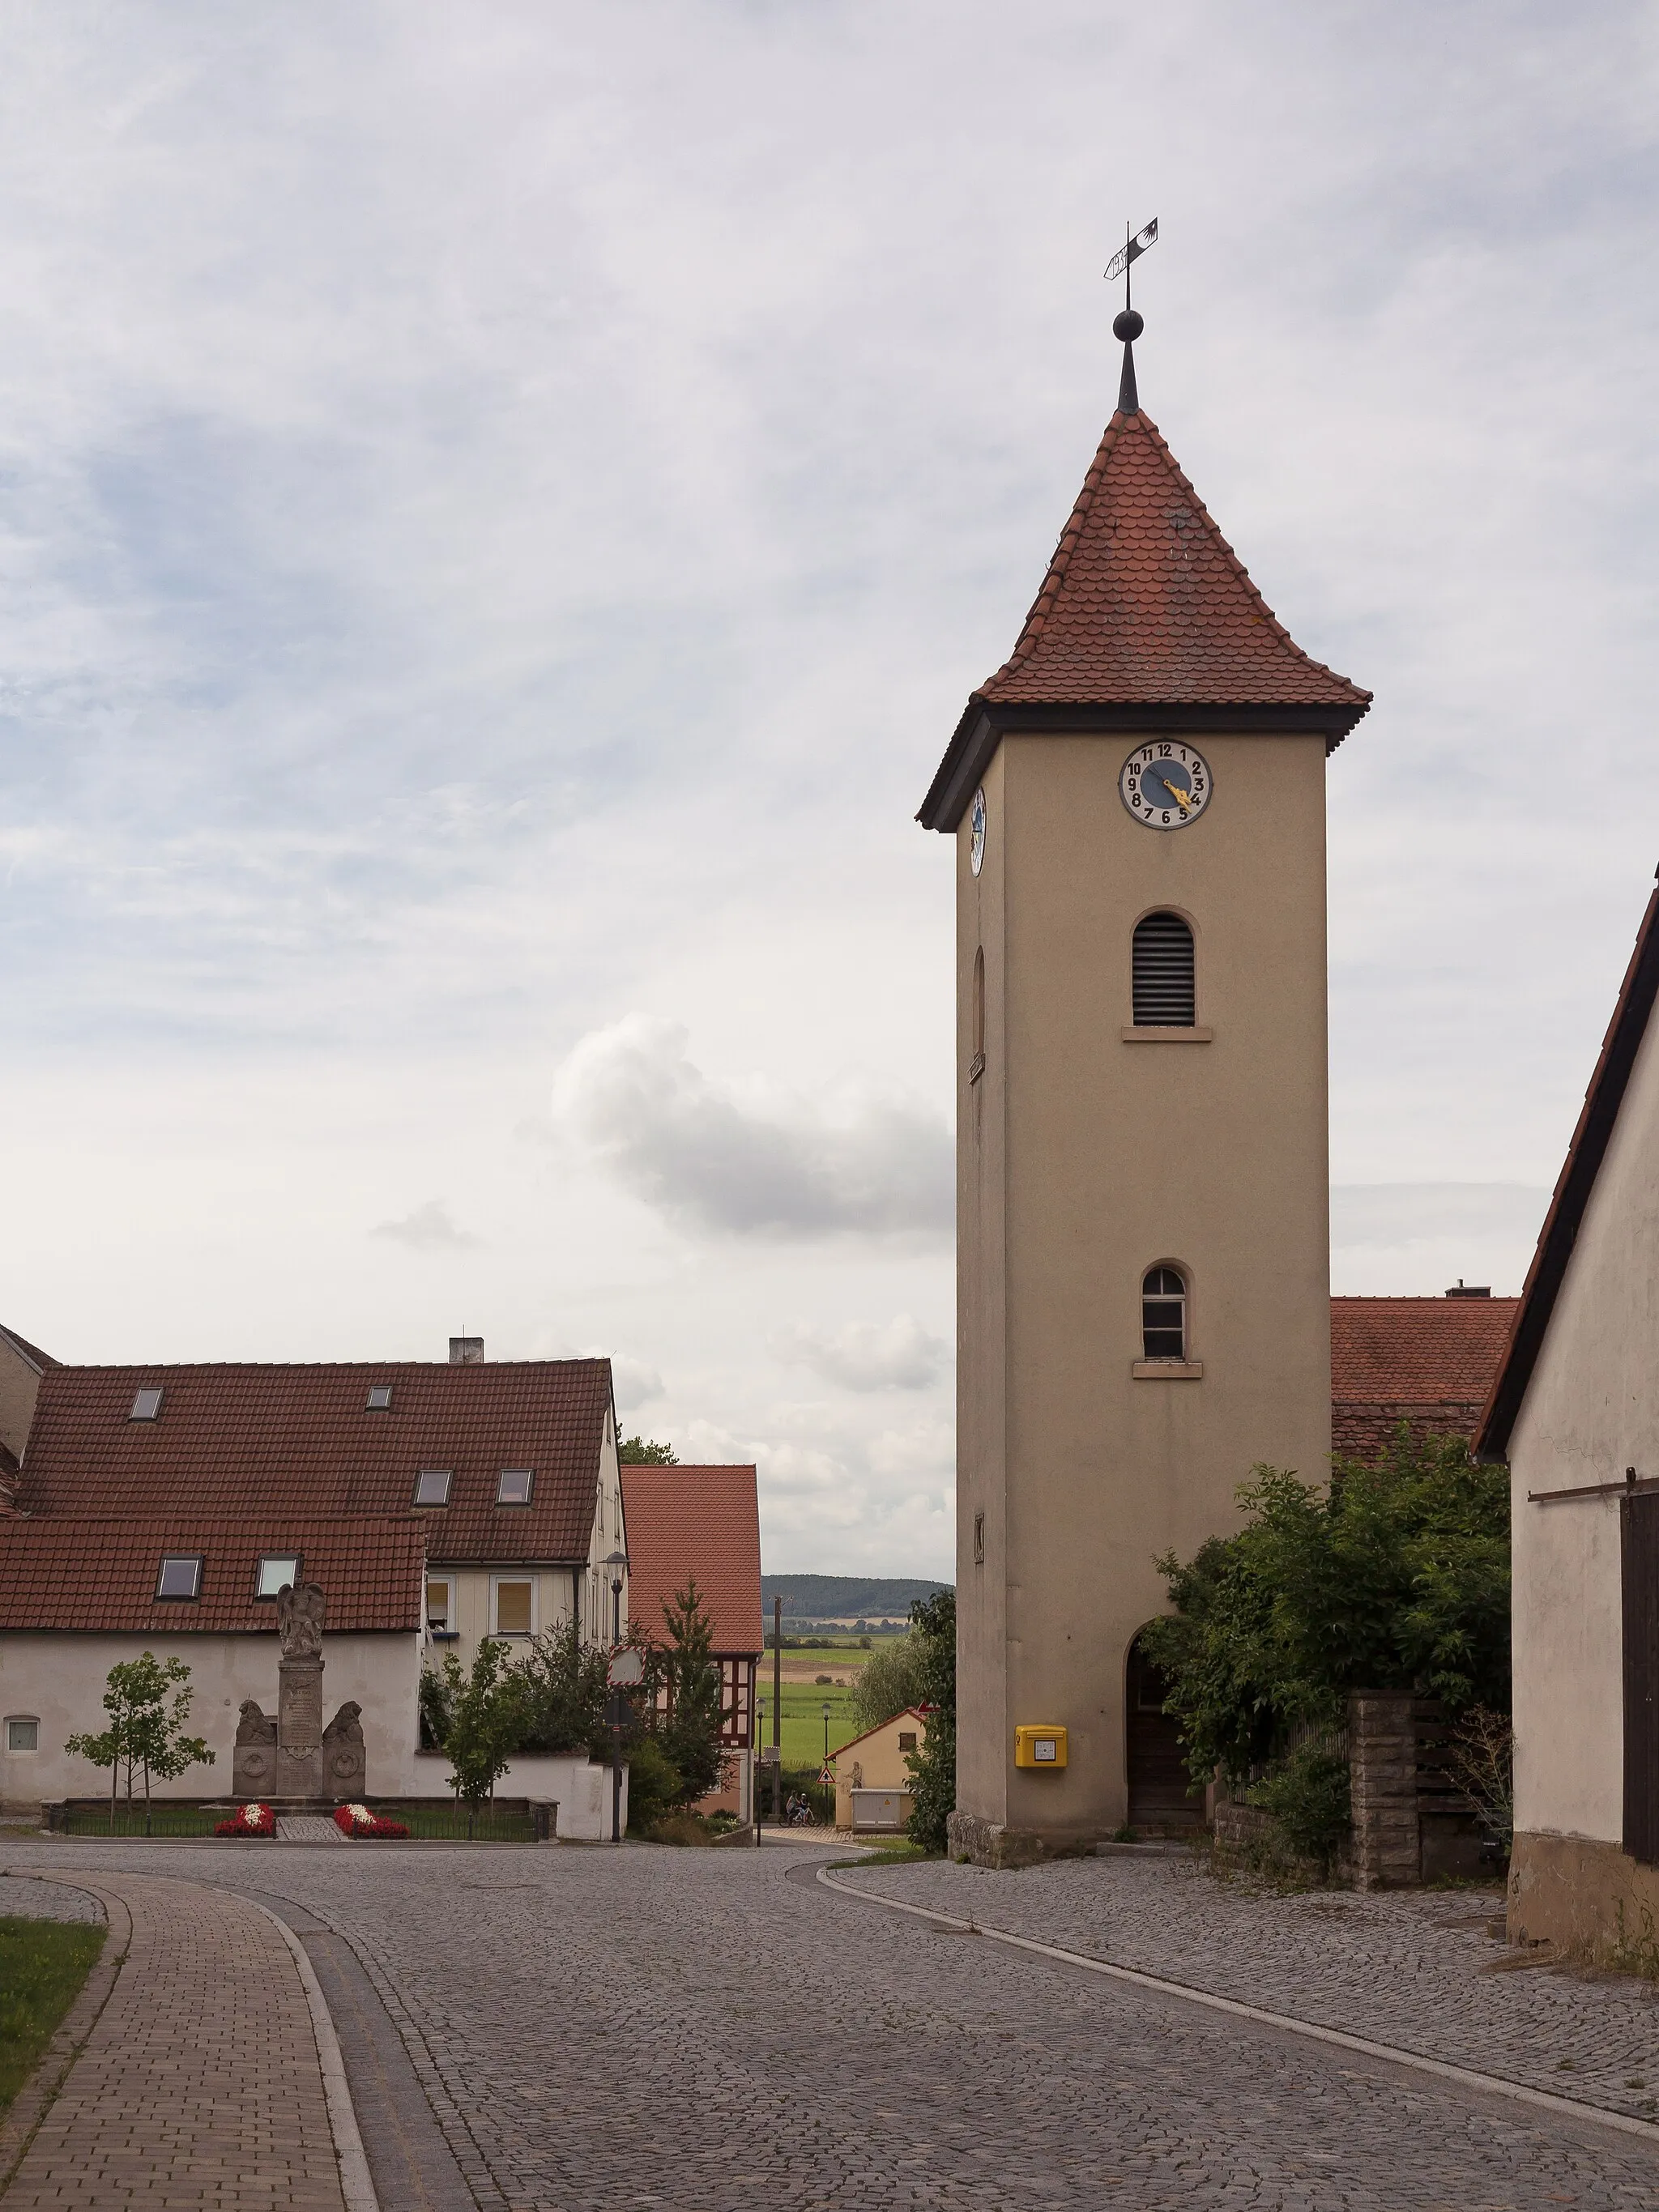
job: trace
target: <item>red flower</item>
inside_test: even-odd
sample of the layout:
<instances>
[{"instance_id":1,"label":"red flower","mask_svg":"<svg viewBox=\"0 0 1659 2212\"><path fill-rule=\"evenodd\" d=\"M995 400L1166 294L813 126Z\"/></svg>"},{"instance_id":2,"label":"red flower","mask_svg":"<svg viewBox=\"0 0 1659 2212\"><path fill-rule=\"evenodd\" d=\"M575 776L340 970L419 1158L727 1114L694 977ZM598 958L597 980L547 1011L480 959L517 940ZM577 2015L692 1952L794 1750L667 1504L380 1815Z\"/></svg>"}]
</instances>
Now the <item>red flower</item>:
<instances>
[{"instance_id":1,"label":"red flower","mask_svg":"<svg viewBox=\"0 0 1659 2212\"><path fill-rule=\"evenodd\" d=\"M276 1816L270 1806L255 1802L241 1807L234 1819L216 1824L214 1832L218 1838L275 1838L276 1832Z\"/></svg>"}]
</instances>

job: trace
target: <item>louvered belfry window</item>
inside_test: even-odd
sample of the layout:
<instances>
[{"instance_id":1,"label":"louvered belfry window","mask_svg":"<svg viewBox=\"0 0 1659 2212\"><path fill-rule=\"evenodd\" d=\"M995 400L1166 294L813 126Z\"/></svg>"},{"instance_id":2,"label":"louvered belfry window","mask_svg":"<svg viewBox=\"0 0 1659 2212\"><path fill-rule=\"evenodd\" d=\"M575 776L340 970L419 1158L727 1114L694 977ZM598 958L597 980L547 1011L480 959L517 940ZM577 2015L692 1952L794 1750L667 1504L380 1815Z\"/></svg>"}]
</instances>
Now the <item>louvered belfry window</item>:
<instances>
[{"instance_id":1,"label":"louvered belfry window","mask_svg":"<svg viewBox=\"0 0 1659 2212\"><path fill-rule=\"evenodd\" d=\"M1178 914L1162 910L1145 916L1135 927L1133 941L1133 1003L1134 1026L1194 1026L1195 1019L1194 948L1191 927Z\"/></svg>"}]
</instances>

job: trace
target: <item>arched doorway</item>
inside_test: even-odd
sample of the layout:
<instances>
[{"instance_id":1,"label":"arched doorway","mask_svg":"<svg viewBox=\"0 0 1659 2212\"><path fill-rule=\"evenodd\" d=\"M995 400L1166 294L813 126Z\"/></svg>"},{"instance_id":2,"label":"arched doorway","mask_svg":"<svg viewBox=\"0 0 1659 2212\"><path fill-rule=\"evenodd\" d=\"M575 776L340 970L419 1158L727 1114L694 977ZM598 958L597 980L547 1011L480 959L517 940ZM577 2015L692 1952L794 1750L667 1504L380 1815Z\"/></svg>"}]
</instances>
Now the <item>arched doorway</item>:
<instances>
[{"instance_id":1,"label":"arched doorway","mask_svg":"<svg viewBox=\"0 0 1659 2212\"><path fill-rule=\"evenodd\" d=\"M1128 1794L1128 1823L1134 1827L1164 1829L1199 1826L1203 1819L1203 1798L1188 1796L1188 1774L1176 1720L1162 1710L1167 1693L1166 1681L1146 1654L1139 1634L1130 1646L1126 1676L1126 1754Z\"/></svg>"}]
</instances>

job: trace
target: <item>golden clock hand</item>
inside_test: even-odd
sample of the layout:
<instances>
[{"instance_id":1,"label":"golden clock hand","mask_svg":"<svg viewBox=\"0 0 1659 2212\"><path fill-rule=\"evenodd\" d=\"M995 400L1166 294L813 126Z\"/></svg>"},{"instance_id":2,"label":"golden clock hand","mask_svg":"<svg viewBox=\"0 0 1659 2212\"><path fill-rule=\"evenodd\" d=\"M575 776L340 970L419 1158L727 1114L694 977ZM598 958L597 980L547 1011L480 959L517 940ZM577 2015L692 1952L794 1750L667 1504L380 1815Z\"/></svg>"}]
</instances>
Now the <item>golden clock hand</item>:
<instances>
[{"instance_id":1,"label":"golden clock hand","mask_svg":"<svg viewBox=\"0 0 1659 2212\"><path fill-rule=\"evenodd\" d=\"M1160 771L1157 779L1162 785L1167 794L1184 813L1189 810L1192 800L1191 792L1183 793L1172 784L1165 775Z\"/></svg>"}]
</instances>

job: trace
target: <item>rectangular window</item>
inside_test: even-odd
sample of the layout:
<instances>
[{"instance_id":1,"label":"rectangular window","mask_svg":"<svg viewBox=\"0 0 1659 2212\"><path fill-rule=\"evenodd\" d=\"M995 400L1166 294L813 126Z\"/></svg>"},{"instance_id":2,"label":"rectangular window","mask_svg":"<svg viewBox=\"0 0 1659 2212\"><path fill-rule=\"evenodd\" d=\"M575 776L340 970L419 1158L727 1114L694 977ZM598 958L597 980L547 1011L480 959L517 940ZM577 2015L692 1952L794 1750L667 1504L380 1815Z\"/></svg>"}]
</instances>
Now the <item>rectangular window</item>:
<instances>
[{"instance_id":1,"label":"rectangular window","mask_svg":"<svg viewBox=\"0 0 1659 2212\"><path fill-rule=\"evenodd\" d=\"M426 1582L426 1617L428 1631L434 1638L450 1638L457 1633L456 1610L453 1581L448 1577L429 1576Z\"/></svg>"},{"instance_id":2,"label":"rectangular window","mask_svg":"<svg viewBox=\"0 0 1659 2212\"><path fill-rule=\"evenodd\" d=\"M390 1409L392 1402L392 1385L374 1385L368 1388L366 1410L386 1411Z\"/></svg>"},{"instance_id":3,"label":"rectangular window","mask_svg":"<svg viewBox=\"0 0 1659 2212\"><path fill-rule=\"evenodd\" d=\"M530 1580L498 1578L495 1585L495 1633L500 1636L530 1635L532 1628L532 1588Z\"/></svg>"},{"instance_id":4,"label":"rectangular window","mask_svg":"<svg viewBox=\"0 0 1659 2212\"><path fill-rule=\"evenodd\" d=\"M171 1555L161 1559L155 1595L157 1601L194 1601L199 1597L203 1565L200 1555Z\"/></svg>"},{"instance_id":5,"label":"rectangular window","mask_svg":"<svg viewBox=\"0 0 1659 2212\"><path fill-rule=\"evenodd\" d=\"M302 1562L299 1555L263 1555L258 1561L256 1584L256 1598L262 1600L275 1600L283 1587L297 1587L300 1583Z\"/></svg>"},{"instance_id":6,"label":"rectangular window","mask_svg":"<svg viewBox=\"0 0 1659 2212\"><path fill-rule=\"evenodd\" d=\"M417 1474L413 1501L416 1507L444 1507L448 1504L452 1476L449 1470L423 1469Z\"/></svg>"},{"instance_id":7,"label":"rectangular window","mask_svg":"<svg viewBox=\"0 0 1659 2212\"><path fill-rule=\"evenodd\" d=\"M142 1421L152 1421L157 1419L162 1400L163 1393L161 1388L145 1388L136 1391L130 1413L130 1419Z\"/></svg>"},{"instance_id":8,"label":"rectangular window","mask_svg":"<svg viewBox=\"0 0 1659 2212\"><path fill-rule=\"evenodd\" d=\"M39 1735L40 1723L36 1717L9 1717L6 1723L8 1751L15 1753L31 1753L39 1751Z\"/></svg>"},{"instance_id":9,"label":"rectangular window","mask_svg":"<svg viewBox=\"0 0 1659 2212\"><path fill-rule=\"evenodd\" d=\"M976 1512L974 1520L974 1559L975 1564L983 1564L985 1559L984 1512Z\"/></svg>"},{"instance_id":10,"label":"rectangular window","mask_svg":"<svg viewBox=\"0 0 1659 2212\"><path fill-rule=\"evenodd\" d=\"M917 1747L917 1733L913 1731L902 1731L898 1737L898 1748L902 1753L916 1752Z\"/></svg>"},{"instance_id":11,"label":"rectangular window","mask_svg":"<svg viewBox=\"0 0 1659 2212\"><path fill-rule=\"evenodd\" d=\"M501 1469L498 1478L497 1504L527 1505L531 1499L532 1476L531 1469Z\"/></svg>"}]
</instances>

